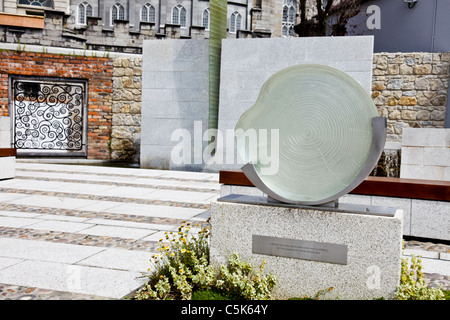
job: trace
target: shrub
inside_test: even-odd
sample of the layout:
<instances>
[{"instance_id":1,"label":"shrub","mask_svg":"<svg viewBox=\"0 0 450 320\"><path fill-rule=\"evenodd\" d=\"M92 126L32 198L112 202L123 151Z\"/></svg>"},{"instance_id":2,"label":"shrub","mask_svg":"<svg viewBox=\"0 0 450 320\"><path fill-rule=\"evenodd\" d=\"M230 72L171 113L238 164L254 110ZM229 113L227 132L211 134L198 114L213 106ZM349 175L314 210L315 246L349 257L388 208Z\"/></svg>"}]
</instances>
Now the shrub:
<instances>
[{"instance_id":1,"label":"shrub","mask_svg":"<svg viewBox=\"0 0 450 320\"><path fill-rule=\"evenodd\" d=\"M241 261L236 253L232 255L227 266L220 266L218 274L209 263L209 246L208 239L210 232L209 228L205 227L200 230L197 235L191 234L191 224L184 222L178 229L178 233L166 232L165 239L160 239L158 246L159 253L152 256L153 265L155 271L146 275L149 279L145 285L133 295L132 299L140 300L153 299L192 299L194 293L199 292L193 297L197 299L204 297L217 297L239 299L271 299L271 291L275 284L275 277L271 275L263 275L264 264L260 266L259 271L255 271L252 265Z\"/></svg>"},{"instance_id":2,"label":"shrub","mask_svg":"<svg viewBox=\"0 0 450 320\"><path fill-rule=\"evenodd\" d=\"M209 264L209 251L208 238L210 233L208 228L204 227L194 236L191 232L191 224L185 222L178 228L178 232L165 232L165 239L160 239L158 243L158 249L159 253L152 256L152 261L154 272L149 268L150 273L146 275L149 279L146 284L140 290L136 292L133 298L138 300L153 299L190 299L193 290L202 289L207 289L213 284L214 278L214 270Z\"/></svg>"},{"instance_id":3,"label":"shrub","mask_svg":"<svg viewBox=\"0 0 450 320\"><path fill-rule=\"evenodd\" d=\"M406 258L402 258L401 267L401 275L400 284L397 288L396 295L396 300L444 300L444 294L441 289L434 288L430 288L426 286L424 275L422 269L421 259L416 257L412 254L410 269L408 265L408 261Z\"/></svg>"},{"instance_id":4,"label":"shrub","mask_svg":"<svg viewBox=\"0 0 450 320\"><path fill-rule=\"evenodd\" d=\"M233 300L233 297L229 296L225 293L217 290L211 289L207 289L209 290L200 290L193 292L191 300Z\"/></svg>"},{"instance_id":5,"label":"shrub","mask_svg":"<svg viewBox=\"0 0 450 320\"><path fill-rule=\"evenodd\" d=\"M263 274L264 266L264 262L260 267L258 271L255 271L252 264L241 261L238 254L233 254L229 259L228 266L220 265L218 278L215 285L219 289L224 291L229 295L233 297L237 300L267 300L272 299L271 292L276 282L276 278L271 274L265 275Z\"/></svg>"}]
</instances>

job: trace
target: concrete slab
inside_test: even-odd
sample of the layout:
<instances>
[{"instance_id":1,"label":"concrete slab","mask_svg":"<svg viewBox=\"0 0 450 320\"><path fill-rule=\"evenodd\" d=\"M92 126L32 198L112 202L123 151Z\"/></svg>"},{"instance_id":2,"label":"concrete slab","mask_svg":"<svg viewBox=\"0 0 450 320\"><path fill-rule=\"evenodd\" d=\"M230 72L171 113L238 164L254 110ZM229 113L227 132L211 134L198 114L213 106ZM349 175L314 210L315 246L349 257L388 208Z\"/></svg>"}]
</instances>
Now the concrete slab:
<instances>
[{"instance_id":1,"label":"concrete slab","mask_svg":"<svg viewBox=\"0 0 450 320\"><path fill-rule=\"evenodd\" d=\"M78 262L77 265L81 265L97 267L111 269L143 272L147 272L148 268L151 267L150 260L152 253L143 251L130 250L111 248L113 249L108 249L101 252Z\"/></svg>"},{"instance_id":2,"label":"concrete slab","mask_svg":"<svg viewBox=\"0 0 450 320\"><path fill-rule=\"evenodd\" d=\"M136 184L151 185L167 186L176 187L190 188L201 189L219 189L220 185L216 182L212 182L206 183L202 181L196 181L174 180L166 179L168 180L161 179L149 178L138 178L132 181Z\"/></svg>"},{"instance_id":3,"label":"concrete slab","mask_svg":"<svg viewBox=\"0 0 450 320\"><path fill-rule=\"evenodd\" d=\"M103 225L117 226L124 227L144 229L148 229L152 231L163 230L173 230L177 228L173 225L155 224L149 223L145 223L129 221L116 220L106 219L102 219L94 218L96 219L91 219L88 221L90 224Z\"/></svg>"},{"instance_id":4,"label":"concrete slab","mask_svg":"<svg viewBox=\"0 0 450 320\"><path fill-rule=\"evenodd\" d=\"M27 260L1 270L0 271L0 278L2 283L35 287L46 289L61 291L66 291L85 294L92 294L104 297L115 298L121 298L140 286L145 283L145 279L140 277L140 272L132 271L126 271L61 263L53 262Z\"/></svg>"},{"instance_id":5,"label":"concrete slab","mask_svg":"<svg viewBox=\"0 0 450 320\"><path fill-rule=\"evenodd\" d=\"M188 202L191 203L204 203L211 199L214 195L214 194L203 192L182 191L178 190L158 190L148 195L149 198L166 201Z\"/></svg>"},{"instance_id":6,"label":"concrete slab","mask_svg":"<svg viewBox=\"0 0 450 320\"><path fill-rule=\"evenodd\" d=\"M428 251L409 249L404 249L403 251L403 255L406 256L410 257L413 255L417 257L424 258L438 259L439 257L439 253L437 252Z\"/></svg>"},{"instance_id":7,"label":"concrete slab","mask_svg":"<svg viewBox=\"0 0 450 320\"><path fill-rule=\"evenodd\" d=\"M10 179L0 180L0 187L5 188L7 188L17 186L23 184L21 183L24 183L17 178L13 178L15 179Z\"/></svg>"},{"instance_id":8,"label":"concrete slab","mask_svg":"<svg viewBox=\"0 0 450 320\"><path fill-rule=\"evenodd\" d=\"M95 225L89 228L86 228L77 232L77 233L84 234L100 236L117 237L128 239L140 239L149 235L155 232L154 230L133 228L124 227L108 226Z\"/></svg>"},{"instance_id":9,"label":"concrete slab","mask_svg":"<svg viewBox=\"0 0 450 320\"><path fill-rule=\"evenodd\" d=\"M69 216L65 215L45 214L41 214L43 215L38 215L39 219L46 220L58 221L77 222L79 223L89 221L87 220L91 220L89 218L81 217Z\"/></svg>"},{"instance_id":10,"label":"concrete slab","mask_svg":"<svg viewBox=\"0 0 450 320\"><path fill-rule=\"evenodd\" d=\"M113 197L120 197L141 198L148 198L148 195L158 190L159 189L153 188L149 188L129 187L115 187L107 189L101 192L96 193L96 194Z\"/></svg>"},{"instance_id":11,"label":"concrete slab","mask_svg":"<svg viewBox=\"0 0 450 320\"><path fill-rule=\"evenodd\" d=\"M7 193L1 192L0 195L0 201L2 202L6 201L15 200L23 198L26 198L30 196L31 195L23 194L11 193ZM1 183L0 186L1 188Z\"/></svg>"},{"instance_id":12,"label":"concrete slab","mask_svg":"<svg viewBox=\"0 0 450 320\"><path fill-rule=\"evenodd\" d=\"M0 238L0 256L4 257L26 259L40 261L45 261L65 263L74 263L104 250L104 248L67 244L55 243L44 241L30 240L7 238ZM3 280L0 275L0 284Z\"/></svg>"},{"instance_id":13,"label":"concrete slab","mask_svg":"<svg viewBox=\"0 0 450 320\"><path fill-rule=\"evenodd\" d=\"M76 209L81 208L87 206L96 202L96 200L81 199L65 197L63 196L58 197L54 196L32 195L29 195L5 201L9 203L21 205L27 205L45 207L67 209Z\"/></svg>"},{"instance_id":14,"label":"concrete slab","mask_svg":"<svg viewBox=\"0 0 450 320\"><path fill-rule=\"evenodd\" d=\"M124 214L136 215L152 217L170 218L183 219L188 219L201 213L205 211L204 209L189 208L169 206L156 205L152 205L133 203L129 203L123 204L116 206L109 209L105 210L106 212Z\"/></svg>"},{"instance_id":15,"label":"concrete slab","mask_svg":"<svg viewBox=\"0 0 450 320\"><path fill-rule=\"evenodd\" d=\"M4 257L0 257L0 270L1 270L14 265L23 261L23 259L11 258Z\"/></svg>"},{"instance_id":16,"label":"concrete slab","mask_svg":"<svg viewBox=\"0 0 450 320\"><path fill-rule=\"evenodd\" d=\"M433 258L421 257L422 265L422 271L426 273L436 273L441 275L450 276L450 261L448 260L434 259ZM411 257L405 255L405 258L407 258L410 264L411 260Z\"/></svg>"},{"instance_id":17,"label":"concrete slab","mask_svg":"<svg viewBox=\"0 0 450 320\"><path fill-rule=\"evenodd\" d=\"M46 221L38 222L28 226L28 228L31 228L37 230L45 230L63 232L67 232L76 233L82 230L89 228L93 226L92 224L77 222L58 221L50 220L44 220Z\"/></svg>"},{"instance_id":18,"label":"concrete slab","mask_svg":"<svg viewBox=\"0 0 450 320\"><path fill-rule=\"evenodd\" d=\"M0 210L0 216L18 217L31 218L35 217L39 217L41 214L29 212L12 211L8 211Z\"/></svg>"},{"instance_id":19,"label":"concrete slab","mask_svg":"<svg viewBox=\"0 0 450 320\"><path fill-rule=\"evenodd\" d=\"M42 220L30 218L12 217L4 217L0 216L0 226L3 227L9 227L20 228L27 227L34 224L41 222Z\"/></svg>"},{"instance_id":20,"label":"concrete slab","mask_svg":"<svg viewBox=\"0 0 450 320\"><path fill-rule=\"evenodd\" d=\"M159 231L144 238L141 240L148 241L154 241L158 242L160 239L164 239L165 237L165 232L167 231Z\"/></svg>"},{"instance_id":21,"label":"concrete slab","mask_svg":"<svg viewBox=\"0 0 450 320\"><path fill-rule=\"evenodd\" d=\"M79 207L78 210L89 211L96 211L98 212L107 210L118 206L123 205L123 202L111 201L102 201L92 200L90 202Z\"/></svg>"}]
</instances>

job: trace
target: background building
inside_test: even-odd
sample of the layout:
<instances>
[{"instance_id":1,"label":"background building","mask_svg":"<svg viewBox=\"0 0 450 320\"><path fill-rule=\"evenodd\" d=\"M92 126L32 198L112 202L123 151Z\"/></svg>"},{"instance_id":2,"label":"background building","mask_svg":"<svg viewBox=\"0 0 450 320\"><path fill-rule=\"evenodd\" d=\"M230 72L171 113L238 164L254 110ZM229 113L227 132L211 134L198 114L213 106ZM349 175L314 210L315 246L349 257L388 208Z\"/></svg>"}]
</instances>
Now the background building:
<instances>
[{"instance_id":1,"label":"background building","mask_svg":"<svg viewBox=\"0 0 450 320\"><path fill-rule=\"evenodd\" d=\"M35 44L39 45L136 53L140 53L143 40L158 38L209 38L210 11L208 0L0 0L0 42ZM292 28L298 21L298 5L296 0L273 0L269 1L253 0L235 0L228 2L228 37L278 37L296 36ZM310 8L307 12L314 12Z\"/></svg>"}]
</instances>

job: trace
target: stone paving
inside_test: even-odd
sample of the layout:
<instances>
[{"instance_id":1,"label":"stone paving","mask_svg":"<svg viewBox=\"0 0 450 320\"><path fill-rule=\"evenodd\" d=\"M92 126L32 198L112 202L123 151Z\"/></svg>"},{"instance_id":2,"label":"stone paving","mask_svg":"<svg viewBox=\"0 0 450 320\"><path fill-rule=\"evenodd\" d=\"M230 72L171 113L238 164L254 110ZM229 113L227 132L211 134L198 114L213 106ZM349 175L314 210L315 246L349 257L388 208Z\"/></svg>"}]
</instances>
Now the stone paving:
<instances>
[{"instance_id":1,"label":"stone paving","mask_svg":"<svg viewBox=\"0 0 450 320\"><path fill-rule=\"evenodd\" d=\"M156 251L158 241L166 231L175 230L185 219L194 223L204 224L208 216L209 203L219 197L220 189L218 174L75 165L61 165L23 162L17 161L15 179L0 181L0 300L95 300L122 299L145 282L142 273L147 271L151 254ZM413 241L405 241L405 257L412 254L421 255L427 280L430 286L442 285L450 290L450 245Z\"/></svg>"},{"instance_id":2,"label":"stone paving","mask_svg":"<svg viewBox=\"0 0 450 320\"><path fill-rule=\"evenodd\" d=\"M145 281L141 274L147 271L152 253L156 251L158 241L166 231L175 230L185 220L202 225L208 217L209 203L219 196L218 174L209 173L145 170L138 169L74 165L52 165L17 161L15 179L0 181L0 299L41 299L45 300L120 299L141 286Z\"/></svg>"}]
</instances>

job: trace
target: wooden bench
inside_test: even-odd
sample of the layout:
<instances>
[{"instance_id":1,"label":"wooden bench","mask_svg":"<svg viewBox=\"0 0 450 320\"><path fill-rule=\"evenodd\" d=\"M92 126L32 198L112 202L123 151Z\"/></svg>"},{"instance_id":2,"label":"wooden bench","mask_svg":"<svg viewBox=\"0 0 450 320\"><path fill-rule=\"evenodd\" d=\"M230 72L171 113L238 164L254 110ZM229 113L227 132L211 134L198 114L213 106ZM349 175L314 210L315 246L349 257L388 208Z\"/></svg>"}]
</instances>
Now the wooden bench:
<instances>
[{"instance_id":1,"label":"wooden bench","mask_svg":"<svg viewBox=\"0 0 450 320\"><path fill-rule=\"evenodd\" d=\"M14 156L14 158L17 154L16 149L14 148L0 148L0 157L9 157Z\"/></svg>"},{"instance_id":2,"label":"wooden bench","mask_svg":"<svg viewBox=\"0 0 450 320\"><path fill-rule=\"evenodd\" d=\"M450 201L450 181L426 180L410 179L369 176L357 187L349 194L354 194L403 198L409 198L427 200L446 201ZM248 186L254 187L241 170L225 170L219 172L219 183L227 185Z\"/></svg>"}]
</instances>

